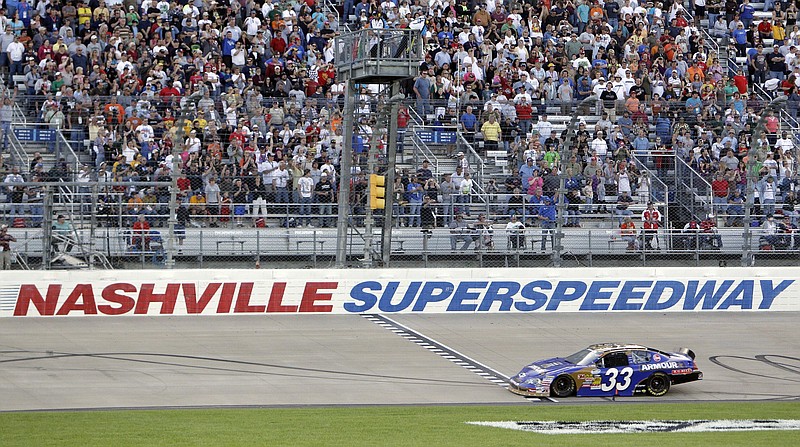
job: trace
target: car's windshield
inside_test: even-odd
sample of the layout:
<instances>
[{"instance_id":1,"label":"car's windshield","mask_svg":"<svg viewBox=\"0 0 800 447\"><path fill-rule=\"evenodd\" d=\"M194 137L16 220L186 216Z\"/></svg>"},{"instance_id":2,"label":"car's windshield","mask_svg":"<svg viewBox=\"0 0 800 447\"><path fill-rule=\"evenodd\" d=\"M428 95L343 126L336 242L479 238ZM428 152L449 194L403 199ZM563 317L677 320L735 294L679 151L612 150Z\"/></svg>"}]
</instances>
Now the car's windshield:
<instances>
[{"instance_id":1,"label":"car's windshield","mask_svg":"<svg viewBox=\"0 0 800 447\"><path fill-rule=\"evenodd\" d=\"M578 365L584 366L594 364L599 357L597 353L593 350L587 348L577 352L563 359L567 362Z\"/></svg>"}]
</instances>

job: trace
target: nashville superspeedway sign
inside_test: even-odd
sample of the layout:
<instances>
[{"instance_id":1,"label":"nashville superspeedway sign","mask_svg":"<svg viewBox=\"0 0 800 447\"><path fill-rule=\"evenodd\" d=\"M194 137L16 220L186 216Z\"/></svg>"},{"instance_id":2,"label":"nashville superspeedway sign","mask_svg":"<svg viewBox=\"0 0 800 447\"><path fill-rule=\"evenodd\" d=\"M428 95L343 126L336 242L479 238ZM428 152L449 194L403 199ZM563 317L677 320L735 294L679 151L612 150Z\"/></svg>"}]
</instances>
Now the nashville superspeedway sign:
<instances>
[{"instance_id":1,"label":"nashville superspeedway sign","mask_svg":"<svg viewBox=\"0 0 800 447\"><path fill-rule=\"evenodd\" d=\"M209 315L283 313L344 314L375 313L492 313L613 312L800 311L800 285L796 281L800 268L720 268L698 269L666 268L630 268L609 270L593 269L389 269L365 270L216 270L37 272L3 272L0 276L0 317L158 315Z\"/></svg>"}]
</instances>

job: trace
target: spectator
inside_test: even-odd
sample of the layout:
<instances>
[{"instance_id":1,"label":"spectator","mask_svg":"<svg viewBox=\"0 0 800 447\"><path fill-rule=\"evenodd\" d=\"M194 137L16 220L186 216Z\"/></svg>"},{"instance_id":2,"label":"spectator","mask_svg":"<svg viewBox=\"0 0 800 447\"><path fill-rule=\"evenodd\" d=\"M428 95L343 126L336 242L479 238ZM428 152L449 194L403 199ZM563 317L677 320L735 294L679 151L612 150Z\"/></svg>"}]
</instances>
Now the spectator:
<instances>
[{"instance_id":1,"label":"spectator","mask_svg":"<svg viewBox=\"0 0 800 447\"><path fill-rule=\"evenodd\" d=\"M524 249L526 245L524 230L525 232L525 227L523 223L519 221L516 215L512 215L506 226L506 232L509 240L510 248L513 250Z\"/></svg>"},{"instance_id":2,"label":"spectator","mask_svg":"<svg viewBox=\"0 0 800 447\"><path fill-rule=\"evenodd\" d=\"M134 250L143 251L148 251L150 248L151 235L150 234L150 225L144 214L139 214L135 223L133 224L132 229L131 245Z\"/></svg>"},{"instance_id":3,"label":"spectator","mask_svg":"<svg viewBox=\"0 0 800 447\"><path fill-rule=\"evenodd\" d=\"M413 176L407 187L407 195L410 206L409 217L408 216L407 226L410 227L421 226L421 209L423 198L423 187L418 181L417 177Z\"/></svg>"},{"instance_id":4,"label":"spectator","mask_svg":"<svg viewBox=\"0 0 800 447\"><path fill-rule=\"evenodd\" d=\"M336 203L335 191L330 180L330 176L324 172L320 176L320 180L315 187L315 196L316 200L319 205L318 211L320 216L320 222L319 226L325 228L325 227L334 226L333 222L336 222L333 216L333 204Z\"/></svg>"},{"instance_id":5,"label":"spectator","mask_svg":"<svg viewBox=\"0 0 800 447\"><path fill-rule=\"evenodd\" d=\"M622 221L619 225L620 231L620 235L621 239L627 242L627 251L638 250L638 241L637 232L635 224L630 216L625 216Z\"/></svg>"},{"instance_id":6,"label":"spectator","mask_svg":"<svg viewBox=\"0 0 800 447\"><path fill-rule=\"evenodd\" d=\"M58 214L56 222L52 223L52 236L51 247L53 252L57 254L60 253L70 253L74 244L73 229L72 224L66 221L66 216ZM63 248L62 250L61 244L63 244Z\"/></svg>"},{"instance_id":7,"label":"spectator","mask_svg":"<svg viewBox=\"0 0 800 447\"><path fill-rule=\"evenodd\" d=\"M557 216L555 207L551 198L547 196L543 196L543 203L539 208L536 216L542 229L541 242L541 249L544 253L546 249L546 241L549 234L551 241L551 245L555 250L555 237L553 233L555 226Z\"/></svg>"},{"instance_id":8,"label":"spectator","mask_svg":"<svg viewBox=\"0 0 800 447\"><path fill-rule=\"evenodd\" d=\"M460 249L462 251L467 250L473 241L473 237L475 234L475 230L469 227L461 214L457 214L454 220L450 222L448 227L451 233L450 240L451 250L456 251L457 242L464 242Z\"/></svg>"},{"instance_id":9,"label":"spectator","mask_svg":"<svg viewBox=\"0 0 800 447\"><path fill-rule=\"evenodd\" d=\"M494 151L498 149L498 145L502 137L502 132L500 124L497 121L495 114L490 114L488 120L480 127L484 137L485 149L487 151Z\"/></svg>"},{"instance_id":10,"label":"spectator","mask_svg":"<svg viewBox=\"0 0 800 447\"><path fill-rule=\"evenodd\" d=\"M628 191L621 191L619 196L617 200L617 204L615 212L618 220L618 224L621 224L624 216L631 216L632 212L628 207L634 203L633 198L629 195Z\"/></svg>"},{"instance_id":11,"label":"spectator","mask_svg":"<svg viewBox=\"0 0 800 447\"><path fill-rule=\"evenodd\" d=\"M643 230L643 235L645 247L648 250L653 250L652 241L658 235L658 231L661 223L661 213L656 208L654 202L649 202L646 209L642 212Z\"/></svg>"},{"instance_id":12,"label":"spectator","mask_svg":"<svg viewBox=\"0 0 800 447\"><path fill-rule=\"evenodd\" d=\"M10 244L12 242L16 242L16 238L8 233L8 225L0 225L0 268L3 270L10 270L12 262L12 256Z\"/></svg>"}]
</instances>

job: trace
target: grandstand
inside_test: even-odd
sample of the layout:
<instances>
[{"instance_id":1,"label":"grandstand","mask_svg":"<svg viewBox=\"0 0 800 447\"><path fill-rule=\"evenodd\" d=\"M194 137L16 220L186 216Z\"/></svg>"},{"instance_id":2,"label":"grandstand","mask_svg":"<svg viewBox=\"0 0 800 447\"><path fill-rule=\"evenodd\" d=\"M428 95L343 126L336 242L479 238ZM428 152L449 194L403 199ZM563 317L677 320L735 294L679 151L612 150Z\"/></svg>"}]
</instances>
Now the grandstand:
<instances>
[{"instance_id":1,"label":"grandstand","mask_svg":"<svg viewBox=\"0 0 800 447\"><path fill-rule=\"evenodd\" d=\"M330 265L335 254L337 209L346 205L350 222L347 260L354 266L364 251L363 219L368 201L367 165L395 166L397 183L388 187L387 204L393 211L390 253L393 263L497 266L574 265L694 265L723 262L752 265L755 257L780 263L795 256L800 245L796 206L800 64L796 5L787 3L685 2L521 2L431 1L422 6L403 1L285 2L198 2L181 6L156 1L91 1L57 10L46 3L11 7L0 16L4 102L0 109L3 136L4 210L19 268L88 268L150 266ZM347 61L335 37L361 29L383 30L418 29L424 44L417 77L404 80L398 122L387 125L385 106L392 93L378 85L362 85L349 97L336 73ZM637 243L626 244L619 224L630 214ZM351 184L340 184L342 154L353 160ZM345 104L353 105L353 139L345 142ZM655 229L642 219L649 202L661 213ZM53 233L57 215L67 215L69 230ZM336 190L350 188L351 204L338 204ZM386 31L373 33L374 45L387 44ZM305 169L312 180L310 191L302 190ZM398 149L394 161L385 159L390 144ZM397 141L388 141L391 127L397 127ZM148 228L134 228L140 214ZM509 226L513 214L524 228Z\"/></svg>"}]
</instances>

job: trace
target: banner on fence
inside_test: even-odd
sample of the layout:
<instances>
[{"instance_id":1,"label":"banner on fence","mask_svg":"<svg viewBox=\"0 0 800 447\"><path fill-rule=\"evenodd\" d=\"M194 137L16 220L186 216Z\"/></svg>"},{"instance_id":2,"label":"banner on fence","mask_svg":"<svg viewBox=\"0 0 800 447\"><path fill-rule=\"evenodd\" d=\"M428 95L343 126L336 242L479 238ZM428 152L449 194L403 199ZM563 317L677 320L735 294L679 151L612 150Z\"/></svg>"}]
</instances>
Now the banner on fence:
<instances>
[{"instance_id":1,"label":"banner on fence","mask_svg":"<svg viewBox=\"0 0 800 447\"><path fill-rule=\"evenodd\" d=\"M680 268L632 268L612 271L593 269L572 270L508 269L261 270L86 271L82 272L15 272L13 277L0 278L0 317L158 315L213 315L279 313L349 314L368 313L495 313L616 312L800 311L800 285L796 281L800 268L763 269L715 268L702 270L702 276Z\"/></svg>"}]
</instances>

